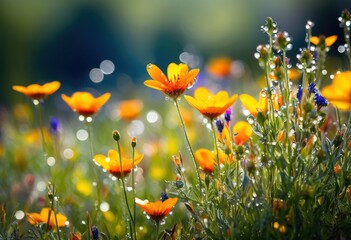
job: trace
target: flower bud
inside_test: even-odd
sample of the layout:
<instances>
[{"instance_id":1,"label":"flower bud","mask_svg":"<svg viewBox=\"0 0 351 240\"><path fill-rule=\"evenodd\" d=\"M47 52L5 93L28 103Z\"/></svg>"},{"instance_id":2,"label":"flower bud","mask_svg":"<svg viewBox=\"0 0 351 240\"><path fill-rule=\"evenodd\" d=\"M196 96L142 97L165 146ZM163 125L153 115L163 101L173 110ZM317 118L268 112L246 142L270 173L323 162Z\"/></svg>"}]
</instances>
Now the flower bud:
<instances>
[{"instance_id":1,"label":"flower bud","mask_svg":"<svg viewBox=\"0 0 351 240\"><path fill-rule=\"evenodd\" d=\"M275 35L274 44L275 49L283 51L290 50L292 46L291 43L291 39L288 34L287 32L278 32L276 36Z\"/></svg>"},{"instance_id":2,"label":"flower bud","mask_svg":"<svg viewBox=\"0 0 351 240\"><path fill-rule=\"evenodd\" d=\"M136 137L132 137L131 144L131 145L133 148L136 147L137 140Z\"/></svg>"},{"instance_id":3,"label":"flower bud","mask_svg":"<svg viewBox=\"0 0 351 240\"><path fill-rule=\"evenodd\" d=\"M346 190L346 196L349 202L350 201L351 203L351 185L349 185Z\"/></svg>"},{"instance_id":4,"label":"flower bud","mask_svg":"<svg viewBox=\"0 0 351 240\"><path fill-rule=\"evenodd\" d=\"M336 162L334 166L334 173L338 175L340 173L341 169L341 168L338 162Z\"/></svg>"},{"instance_id":5,"label":"flower bud","mask_svg":"<svg viewBox=\"0 0 351 240\"><path fill-rule=\"evenodd\" d=\"M120 134L118 130L114 130L113 133L113 138L115 141L119 141L120 139Z\"/></svg>"},{"instance_id":6,"label":"flower bud","mask_svg":"<svg viewBox=\"0 0 351 240\"><path fill-rule=\"evenodd\" d=\"M93 240L98 240L99 238L99 232L97 227L96 226L92 226L91 229Z\"/></svg>"},{"instance_id":7,"label":"flower bud","mask_svg":"<svg viewBox=\"0 0 351 240\"><path fill-rule=\"evenodd\" d=\"M162 192L161 195L161 196L160 198L163 203L165 201L169 198L166 192Z\"/></svg>"}]
</instances>

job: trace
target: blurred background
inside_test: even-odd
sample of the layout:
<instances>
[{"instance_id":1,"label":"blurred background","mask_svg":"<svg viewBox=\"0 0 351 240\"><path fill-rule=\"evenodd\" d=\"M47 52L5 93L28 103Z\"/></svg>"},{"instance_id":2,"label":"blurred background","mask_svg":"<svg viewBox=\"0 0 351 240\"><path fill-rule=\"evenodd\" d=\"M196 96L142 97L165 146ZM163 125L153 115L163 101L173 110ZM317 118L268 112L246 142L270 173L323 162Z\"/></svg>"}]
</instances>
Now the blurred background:
<instances>
[{"instance_id":1,"label":"blurred background","mask_svg":"<svg viewBox=\"0 0 351 240\"><path fill-rule=\"evenodd\" d=\"M342 30L337 19L343 9L351 7L351 0L296 0L292 1L284 0L220 0L216 1L202 0L187 1L183 0L171 1L159 0L137 1L24 1L12 0L0 2L0 71L1 91L0 98L2 106L8 107L12 101L24 97L10 89L12 85L27 85L33 83L43 83L58 79L62 84L60 93L70 94L77 90L95 89L100 93L108 90L118 92L122 99L126 94L135 96L134 84L139 85L148 78L145 68L148 63L154 63L164 70L170 62L186 62L192 67L204 69L209 59L223 55L239 62L239 68L244 69L247 78L255 80L261 73L257 63L253 56L257 45L267 42L267 36L259 30L269 15L278 23L279 30L288 32L293 39L293 49L289 54L294 65L297 51L305 45L305 25L308 19L314 22L313 35L339 35L337 46L343 43Z\"/></svg>"}]
</instances>

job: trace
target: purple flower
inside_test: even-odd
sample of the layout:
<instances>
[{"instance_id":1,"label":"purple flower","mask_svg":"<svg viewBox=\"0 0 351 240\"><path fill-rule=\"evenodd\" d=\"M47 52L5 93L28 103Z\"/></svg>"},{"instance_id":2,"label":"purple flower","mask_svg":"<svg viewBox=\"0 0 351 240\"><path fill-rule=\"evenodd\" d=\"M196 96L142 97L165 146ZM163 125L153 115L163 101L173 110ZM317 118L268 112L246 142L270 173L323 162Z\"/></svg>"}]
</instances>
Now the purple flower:
<instances>
[{"instance_id":1,"label":"purple flower","mask_svg":"<svg viewBox=\"0 0 351 240\"><path fill-rule=\"evenodd\" d=\"M169 198L166 192L162 192L161 195L161 201L163 202L167 200Z\"/></svg>"},{"instance_id":2,"label":"purple flower","mask_svg":"<svg viewBox=\"0 0 351 240\"><path fill-rule=\"evenodd\" d=\"M325 106L329 105L328 104L328 102L321 94L317 93L315 95L314 101L317 106L318 110L322 107Z\"/></svg>"},{"instance_id":3,"label":"purple flower","mask_svg":"<svg viewBox=\"0 0 351 240\"><path fill-rule=\"evenodd\" d=\"M302 98L303 93L303 89L301 85L299 85L297 94L297 98L300 103Z\"/></svg>"},{"instance_id":4,"label":"purple flower","mask_svg":"<svg viewBox=\"0 0 351 240\"><path fill-rule=\"evenodd\" d=\"M215 123L216 123L217 128L220 133L222 133L224 126L224 124L222 120L221 119L217 119Z\"/></svg>"},{"instance_id":5,"label":"purple flower","mask_svg":"<svg viewBox=\"0 0 351 240\"><path fill-rule=\"evenodd\" d=\"M228 124L231 120L231 115L232 111L231 108L228 108L225 112L224 117L227 123Z\"/></svg>"},{"instance_id":6,"label":"purple flower","mask_svg":"<svg viewBox=\"0 0 351 240\"><path fill-rule=\"evenodd\" d=\"M316 94L318 91L316 88L316 84L317 83L313 82L309 84L308 89L309 92L312 93Z\"/></svg>"},{"instance_id":7,"label":"purple flower","mask_svg":"<svg viewBox=\"0 0 351 240\"><path fill-rule=\"evenodd\" d=\"M99 232L97 227L96 226L92 226L91 229L93 240L98 240L99 238Z\"/></svg>"},{"instance_id":8,"label":"purple flower","mask_svg":"<svg viewBox=\"0 0 351 240\"><path fill-rule=\"evenodd\" d=\"M58 119L59 118L53 117L50 120L50 127L49 129L50 133L54 135L58 133L59 129L60 123Z\"/></svg>"}]
</instances>

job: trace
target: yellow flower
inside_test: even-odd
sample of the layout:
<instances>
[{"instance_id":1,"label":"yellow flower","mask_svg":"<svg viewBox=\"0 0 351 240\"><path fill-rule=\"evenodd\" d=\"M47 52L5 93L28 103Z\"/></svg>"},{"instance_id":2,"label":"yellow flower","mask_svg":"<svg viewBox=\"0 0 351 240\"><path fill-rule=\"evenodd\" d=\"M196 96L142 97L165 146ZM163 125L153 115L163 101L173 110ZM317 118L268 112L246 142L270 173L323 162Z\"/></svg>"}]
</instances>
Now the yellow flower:
<instances>
[{"instance_id":1,"label":"yellow flower","mask_svg":"<svg viewBox=\"0 0 351 240\"><path fill-rule=\"evenodd\" d=\"M118 106L118 113L121 119L129 121L135 119L140 113L142 111L143 105L142 101L141 101L138 99L131 99L133 100L129 100L121 101Z\"/></svg>"},{"instance_id":2,"label":"yellow flower","mask_svg":"<svg viewBox=\"0 0 351 240\"><path fill-rule=\"evenodd\" d=\"M242 94L240 95L240 99L243 105L250 113L252 116L256 117L259 111L260 112L267 113L268 109L268 100L269 102L268 93L267 92L265 96L263 95L261 90L260 96L258 101L253 97L247 94ZM283 104L283 98L281 94L272 94L272 101L274 110L278 110Z\"/></svg>"},{"instance_id":3,"label":"yellow flower","mask_svg":"<svg viewBox=\"0 0 351 240\"><path fill-rule=\"evenodd\" d=\"M185 94L185 98L189 104L195 108L203 115L211 120L212 120L224 113L237 99L239 95L235 94L229 97L227 91L220 91L216 94L211 93L206 87L200 87L195 90L194 97Z\"/></svg>"},{"instance_id":4,"label":"yellow flower","mask_svg":"<svg viewBox=\"0 0 351 240\"><path fill-rule=\"evenodd\" d=\"M176 204L178 200L178 198L168 198L167 200L163 201L149 202L146 200L142 200L138 198L135 198L135 202L144 212L150 216L150 218L157 222L159 222L170 213L173 208Z\"/></svg>"},{"instance_id":5,"label":"yellow flower","mask_svg":"<svg viewBox=\"0 0 351 240\"><path fill-rule=\"evenodd\" d=\"M242 145L246 143L249 140L253 133L252 128L250 124L244 121L239 121L234 125L233 130L234 137L233 137L235 145Z\"/></svg>"},{"instance_id":6,"label":"yellow flower","mask_svg":"<svg viewBox=\"0 0 351 240\"><path fill-rule=\"evenodd\" d=\"M216 157L217 159L216 153L207 149L201 148L202 149L198 149L195 153L195 158L198 163L199 164L201 169L206 173L212 173L217 162ZM220 149L219 151L219 160L221 164L225 162L226 156Z\"/></svg>"},{"instance_id":7,"label":"yellow flower","mask_svg":"<svg viewBox=\"0 0 351 240\"><path fill-rule=\"evenodd\" d=\"M54 82L50 82L43 85L36 84L32 84L26 87L22 86L15 85L11 88L14 90L18 92L22 93L31 98L35 100L39 100L44 98L49 95L53 94L55 92L59 89L61 84L60 83L59 81L52 81Z\"/></svg>"},{"instance_id":8,"label":"yellow flower","mask_svg":"<svg viewBox=\"0 0 351 240\"><path fill-rule=\"evenodd\" d=\"M209 73L217 77L226 77L230 75L231 73L231 69L232 61L230 58L226 57L215 57L217 58L212 58L207 64L206 68Z\"/></svg>"},{"instance_id":9,"label":"yellow flower","mask_svg":"<svg viewBox=\"0 0 351 240\"><path fill-rule=\"evenodd\" d=\"M30 224L35 225L42 223L49 223L49 227L56 227L55 212L49 208L43 208L40 213L26 213L27 219ZM67 217L59 213L57 215L56 213L57 222L57 226L59 227L64 227L67 220ZM49 214L50 212L50 218L48 222Z\"/></svg>"},{"instance_id":10,"label":"yellow flower","mask_svg":"<svg viewBox=\"0 0 351 240\"><path fill-rule=\"evenodd\" d=\"M334 44L337 39L337 35L333 35L328 37L326 37L323 35L322 35L318 37L317 36L313 36L310 38L310 42L315 45L318 46L324 46L329 47Z\"/></svg>"},{"instance_id":11,"label":"yellow flower","mask_svg":"<svg viewBox=\"0 0 351 240\"><path fill-rule=\"evenodd\" d=\"M170 63L167 68L167 72L168 78L155 64L148 64L146 69L152 79L144 81L144 84L149 87L158 90L162 92L166 95L175 100L176 99L187 90L187 88L191 86L195 83L195 79L199 72L199 69L193 69L189 72L187 64L181 63L178 65L174 63Z\"/></svg>"},{"instance_id":12,"label":"yellow flower","mask_svg":"<svg viewBox=\"0 0 351 240\"><path fill-rule=\"evenodd\" d=\"M261 112L266 113L268 110L268 99L267 97L263 97L261 93L260 96L259 102L253 97L247 94L241 94L240 97L240 99L243 105L250 113L252 115L255 117L257 116L258 112Z\"/></svg>"},{"instance_id":13,"label":"yellow flower","mask_svg":"<svg viewBox=\"0 0 351 240\"><path fill-rule=\"evenodd\" d=\"M96 113L109 99L111 94L110 93L106 93L101 96L97 98L94 98L93 95L88 92L76 92L71 96L73 97L68 97L67 95L63 94L61 96L62 98L68 105L72 110L85 117L89 117Z\"/></svg>"},{"instance_id":14,"label":"yellow flower","mask_svg":"<svg viewBox=\"0 0 351 240\"><path fill-rule=\"evenodd\" d=\"M120 166L119 153L115 150L109 150L108 155L109 156L105 156L101 154L99 154L95 155L93 160L104 169L110 173L114 176L118 178L121 178L123 173L124 178L125 177L131 172L132 168L132 159L122 157L122 166ZM143 154L136 153L135 155L134 162L134 166L135 166L140 163L143 158Z\"/></svg>"},{"instance_id":15,"label":"yellow flower","mask_svg":"<svg viewBox=\"0 0 351 240\"><path fill-rule=\"evenodd\" d=\"M339 109L344 110L351 110L351 71L344 71L346 72L341 72L336 74L333 80L332 84L325 87L321 90L322 95L332 104Z\"/></svg>"}]
</instances>

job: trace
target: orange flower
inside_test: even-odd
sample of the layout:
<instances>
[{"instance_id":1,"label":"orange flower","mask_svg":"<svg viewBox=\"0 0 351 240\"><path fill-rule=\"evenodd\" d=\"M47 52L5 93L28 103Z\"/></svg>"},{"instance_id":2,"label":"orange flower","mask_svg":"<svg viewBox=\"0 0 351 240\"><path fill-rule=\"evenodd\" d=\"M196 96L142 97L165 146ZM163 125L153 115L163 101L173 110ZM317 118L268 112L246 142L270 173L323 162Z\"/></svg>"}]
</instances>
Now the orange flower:
<instances>
[{"instance_id":1,"label":"orange flower","mask_svg":"<svg viewBox=\"0 0 351 240\"><path fill-rule=\"evenodd\" d=\"M163 201L149 202L146 200L142 200L138 198L135 198L135 202L144 212L150 216L150 218L154 220L155 222L159 222L170 213L173 208L176 204L178 200L178 198L168 198L167 200Z\"/></svg>"},{"instance_id":2,"label":"orange flower","mask_svg":"<svg viewBox=\"0 0 351 240\"><path fill-rule=\"evenodd\" d=\"M341 169L341 167L337 161L334 166L334 173L338 175L340 173Z\"/></svg>"},{"instance_id":3,"label":"orange flower","mask_svg":"<svg viewBox=\"0 0 351 240\"><path fill-rule=\"evenodd\" d=\"M336 74L333 80L332 84L325 87L321 90L321 94L332 104L339 109L349 111L347 110L351 110L351 80L350 82L351 76L351 71L344 71L346 72L341 72Z\"/></svg>"},{"instance_id":4,"label":"orange flower","mask_svg":"<svg viewBox=\"0 0 351 240\"><path fill-rule=\"evenodd\" d=\"M77 232L78 233L70 233L70 240L81 240L81 233Z\"/></svg>"},{"instance_id":5,"label":"orange flower","mask_svg":"<svg viewBox=\"0 0 351 240\"><path fill-rule=\"evenodd\" d=\"M252 135L252 128L250 124L244 121L239 121L234 125L233 130L234 137L233 138L236 145L242 145L246 143L250 138Z\"/></svg>"},{"instance_id":6,"label":"orange flower","mask_svg":"<svg viewBox=\"0 0 351 240\"><path fill-rule=\"evenodd\" d=\"M334 44L337 39L337 35L333 35L328 37L323 36L325 35L320 35L319 37L315 36L313 36L310 38L310 42L315 45L318 46L324 46L329 47Z\"/></svg>"},{"instance_id":7,"label":"orange flower","mask_svg":"<svg viewBox=\"0 0 351 240\"><path fill-rule=\"evenodd\" d=\"M217 159L216 153L207 149L201 148L202 149L198 149L195 153L195 158L196 160L199 164L202 170L206 173L212 173L217 162L216 157ZM222 165L225 161L226 155L220 149L219 152L219 160Z\"/></svg>"},{"instance_id":8,"label":"orange flower","mask_svg":"<svg viewBox=\"0 0 351 240\"><path fill-rule=\"evenodd\" d=\"M162 92L171 98L175 100L189 87L195 83L195 79L199 72L199 69L193 69L189 72L187 64L181 63L178 65L174 63L170 63L167 68L167 72L168 78L155 64L148 64L146 69L152 79L144 82L145 85L151 88L158 90Z\"/></svg>"},{"instance_id":9,"label":"orange flower","mask_svg":"<svg viewBox=\"0 0 351 240\"><path fill-rule=\"evenodd\" d=\"M138 99L131 99L133 100L129 100L121 101L118 106L118 112L120 117L124 120L132 120L136 118L140 113L141 112L143 107L143 103Z\"/></svg>"},{"instance_id":10,"label":"orange flower","mask_svg":"<svg viewBox=\"0 0 351 240\"><path fill-rule=\"evenodd\" d=\"M191 106L195 107L200 113L211 120L212 120L224 113L237 99L239 95L235 94L229 97L227 91L220 91L216 94L211 93L206 87L200 87L195 90L194 97L185 94L185 98Z\"/></svg>"},{"instance_id":11,"label":"orange flower","mask_svg":"<svg viewBox=\"0 0 351 240\"><path fill-rule=\"evenodd\" d=\"M225 77L230 75L231 71L231 67L232 61L230 58L226 57L215 57L217 58L212 58L207 64L206 68L209 73L215 76L220 77Z\"/></svg>"},{"instance_id":12,"label":"orange flower","mask_svg":"<svg viewBox=\"0 0 351 240\"><path fill-rule=\"evenodd\" d=\"M42 223L46 223L49 222L49 226L52 227L56 227L55 212L49 208L43 208L40 213L26 213L27 219L30 224L35 225ZM57 215L56 213L57 222L57 226L59 227L64 227L67 220L67 217L59 213ZM48 222L49 214L50 212L50 218Z\"/></svg>"},{"instance_id":13,"label":"orange flower","mask_svg":"<svg viewBox=\"0 0 351 240\"><path fill-rule=\"evenodd\" d=\"M93 160L94 160L96 164L97 164L117 178L122 178L122 172L124 177L125 177L131 172L132 168L132 159L122 157L122 167L121 169L119 155L117 151L115 150L109 150L108 155L109 156L105 156L101 154L99 154L95 155ZM135 156L134 160L134 164L135 166L140 163L143 158L143 156L145 155L136 153Z\"/></svg>"},{"instance_id":14,"label":"orange flower","mask_svg":"<svg viewBox=\"0 0 351 240\"><path fill-rule=\"evenodd\" d=\"M300 78L301 74L301 72L296 68L290 68L292 69L288 69L288 76L289 80L293 80L291 81L298 80ZM274 72L270 72L269 76L271 80L280 80L275 76ZM266 86L266 82L264 78L263 77L264 82L263 80L262 87L264 87Z\"/></svg>"},{"instance_id":15,"label":"orange flower","mask_svg":"<svg viewBox=\"0 0 351 240\"><path fill-rule=\"evenodd\" d=\"M64 94L61 95L62 98L68 105L72 110L85 117L89 117L96 113L109 99L111 94L110 93L106 93L101 96L97 98L94 98L93 95L88 92L76 92L71 96L73 97L69 97Z\"/></svg>"},{"instance_id":16,"label":"orange flower","mask_svg":"<svg viewBox=\"0 0 351 240\"><path fill-rule=\"evenodd\" d=\"M22 93L31 98L35 100L39 100L44 98L49 95L53 94L55 92L59 89L61 84L60 83L59 81L52 81L54 82L50 82L43 85L36 84L32 84L26 87L22 86L15 85L11 88L14 90L18 92Z\"/></svg>"}]
</instances>

